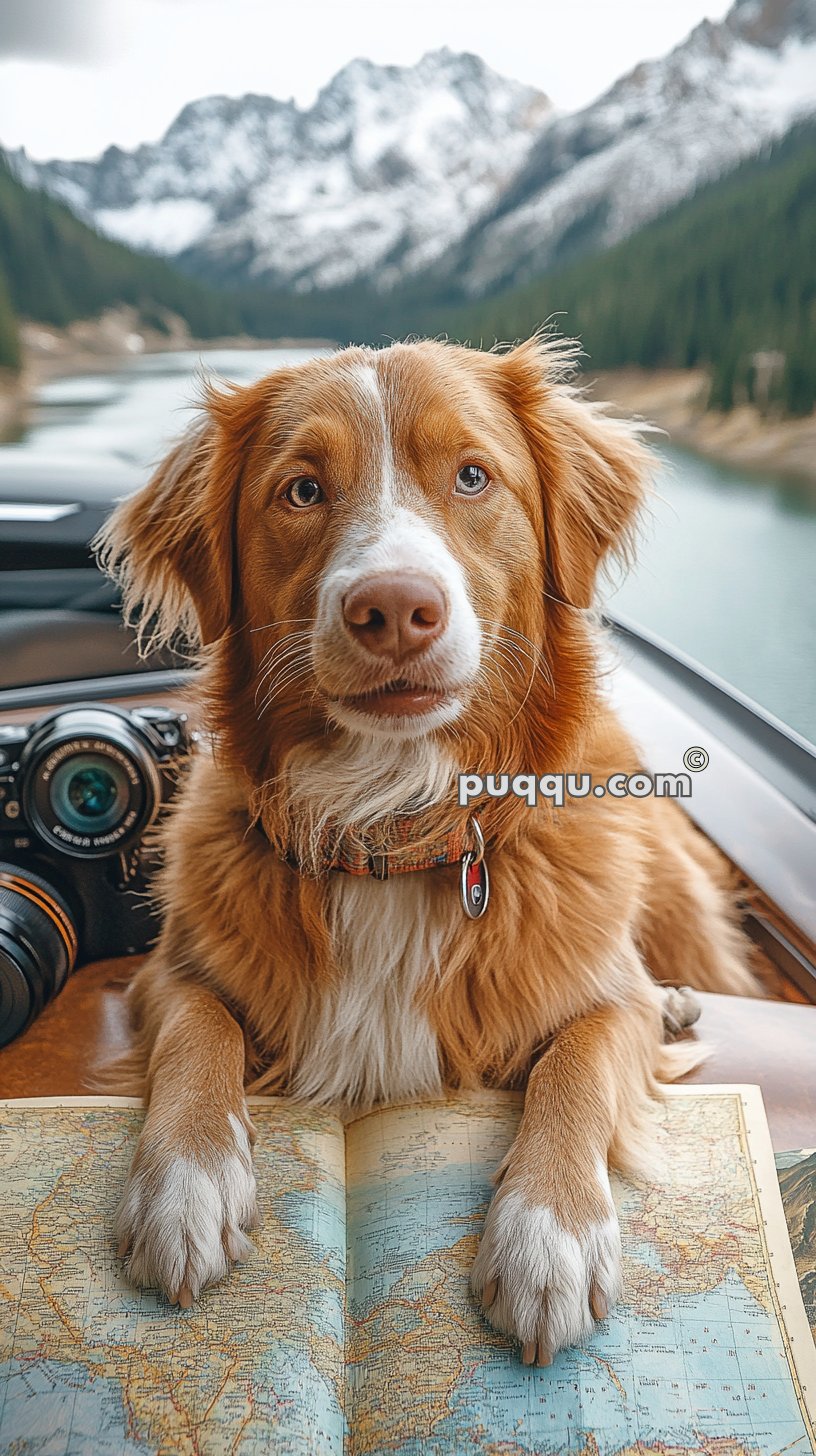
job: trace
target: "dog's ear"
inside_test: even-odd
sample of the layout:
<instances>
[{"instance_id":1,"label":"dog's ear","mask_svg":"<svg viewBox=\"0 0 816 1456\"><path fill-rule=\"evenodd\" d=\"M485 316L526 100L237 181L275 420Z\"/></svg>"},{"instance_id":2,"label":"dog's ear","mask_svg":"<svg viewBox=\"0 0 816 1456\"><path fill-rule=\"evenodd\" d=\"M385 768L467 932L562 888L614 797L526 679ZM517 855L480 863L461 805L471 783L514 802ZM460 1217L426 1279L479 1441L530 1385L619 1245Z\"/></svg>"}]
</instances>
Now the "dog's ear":
<instances>
[{"instance_id":1,"label":"dog's ear","mask_svg":"<svg viewBox=\"0 0 816 1456\"><path fill-rule=\"evenodd\" d=\"M214 642L228 630L232 616L236 502L242 469L263 409L264 397L258 386L220 392L206 385L202 415L162 461L145 487L118 505L92 543L101 565L121 586L125 620L136 627L141 652L152 651L180 637L193 646Z\"/></svg>"},{"instance_id":2,"label":"dog's ear","mask_svg":"<svg viewBox=\"0 0 816 1456\"><path fill-rule=\"evenodd\" d=\"M540 479L549 593L581 609L592 605L599 568L613 557L628 563L631 559L638 517L654 466L653 456L640 440L636 425L607 416L604 406L588 402L571 383L578 347L573 341L538 335L498 358L507 402L524 433Z\"/></svg>"}]
</instances>

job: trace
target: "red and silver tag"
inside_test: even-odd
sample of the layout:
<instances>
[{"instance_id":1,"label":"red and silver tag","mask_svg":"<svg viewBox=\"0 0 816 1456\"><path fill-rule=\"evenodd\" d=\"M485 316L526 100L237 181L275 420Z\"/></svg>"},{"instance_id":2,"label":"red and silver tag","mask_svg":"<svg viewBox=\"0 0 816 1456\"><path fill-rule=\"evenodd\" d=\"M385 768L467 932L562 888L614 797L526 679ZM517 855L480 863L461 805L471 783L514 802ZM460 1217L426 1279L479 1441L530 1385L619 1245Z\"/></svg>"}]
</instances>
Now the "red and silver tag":
<instances>
[{"instance_id":1,"label":"red and silver tag","mask_svg":"<svg viewBox=\"0 0 816 1456\"><path fill-rule=\"evenodd\" d=\"M485 857L485 841L478 819L474 814L469 821L476 841L476 849L467 851L461 860L461 871L460 892L462 905L465 913L469 918L476 919L484 915L489 899L489 877Z\"/></svg>"}]
</instances>

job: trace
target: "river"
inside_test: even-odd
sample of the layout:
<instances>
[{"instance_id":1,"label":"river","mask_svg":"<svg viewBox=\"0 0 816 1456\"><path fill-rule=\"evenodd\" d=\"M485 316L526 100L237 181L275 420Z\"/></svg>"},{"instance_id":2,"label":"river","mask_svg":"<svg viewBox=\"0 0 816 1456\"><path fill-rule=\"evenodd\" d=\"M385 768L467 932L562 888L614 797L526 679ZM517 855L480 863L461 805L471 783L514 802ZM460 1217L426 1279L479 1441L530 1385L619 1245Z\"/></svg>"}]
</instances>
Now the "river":
<instances>
[{"instance_id":1,"label":"river","mask_svg":"<svg viewBox=\"0 0 816 1456\"><path fill-rule=\"evenodd\" d=\"M655 495L644 531L637 566L618 590L605 593L610 607L676 645L807 738L816 743L816 489L723 467L693 454L661 443ZM112 454L147 465L159 457L165 442L182 430L196 392L195 371L201 364L228 379L246 382L283 363L307 357L307 351L221 350L203 354L184 352L135 357L111 372L53 380L42 387L28 428L20 443L0 448L71 458Z\"/></svg>"}]
</instances>

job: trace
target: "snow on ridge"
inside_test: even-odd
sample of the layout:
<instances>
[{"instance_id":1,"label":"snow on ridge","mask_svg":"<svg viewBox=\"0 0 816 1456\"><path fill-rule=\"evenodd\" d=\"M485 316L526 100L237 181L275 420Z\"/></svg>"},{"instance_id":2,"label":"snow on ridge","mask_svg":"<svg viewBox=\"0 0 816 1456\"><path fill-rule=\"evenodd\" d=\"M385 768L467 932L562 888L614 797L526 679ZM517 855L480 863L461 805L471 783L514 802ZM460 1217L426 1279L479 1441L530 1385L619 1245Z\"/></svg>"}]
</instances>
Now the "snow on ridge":
<instances>
[{"instance_id":1,"label":"snow on ridge","mask_svg":"<svg viewBox=\"0 0 816 1456\"><path fill-rule=\"evenodd\" d=\"M560 241L577 220L595 215L595 247L607 247L621 240L705 183L711 181L780 136L797 120L816 111L816 41L793 34L776 46L749 43L732 23L733 11L719 29L706 21L662 62L647 62L582 112L556 119L529 163L524 198L474 237L467 265L460 274L464 288L473 294L545 271L555 258ZM592 135L595 141L566 168L558 169L559 148L569 153L575 139Z\"/></svg>"},{"instance_id":2,"label":"snow on ridge","mask_svg":"<svg viewBox=\"0 0 816 1456\"><path fill-rule=\"evenodd\" d=\"M70 189L74 203L100 227L124 241L173 256L198 247L230 269L230 258L239 258L244 275L295 282L308 270L316 287L345 281L417 248L423 259L438 255L467 229L479 211L493 204L507 181L523 162L547 117L550 102L535 88L500 77L475 56L443 50L428 53L413 67L383 67L362 59L350 62L322 89L311 109L257 96L204 98L185 107L158 143L143 145L131 154L108 151L97 164L53 162L39 167L40 182L53 191Z\"/></svg>"},{"instance_id":3,"label":"snow on ridge","mask_svg":"<svg viewBox=\"0 0 816 1456\"><path fill-rule=\"evenodd\" d=\"M225 276L297 288L328 288L367 278L375 287L392 288L432 266L474 294L539 273L571 247L575 227L588 229L591 247L610 245L781 133L816 106L816 27L808 20L810 0L737 0L723 22L703 21L664 58L642 62L582 111L559 115L537 89L499 76L477 56L443 49L427 52L415 66L382 66L360 57L349 62L322 88L311 108L259 95L206 97L185 106L161 140L126 153L112 147L96 162L24 164L46 188L120 240L172 256L182 254Z\"/></svg>"},{"instance_id":4,"label":"snow on ridge","mask_svg":"<svg viewBox=\"0 0 816 1456\"><path fill-rule=\"evenodd\" d=\"M798 118L816 111L816 40L805 41L793 36L778 52L766 50L743 43L733 53L731 59L736 103L744 109L753 106L762 111L768 126L776 133L784 131Z\"/></svg>"},{"instance_id":5,"label":"snow on ridge","mask_svg":"<svg viewBox=\"0 0 816 1456\"><path fill-rule=\"evenodd\" d=\"M132 247L162 254L176 254L198 243L206 234L213 222L213 209L206 203L192 197L135 203L130 208L98 210L95 221L100 230Z\"/></svg>"}]
</instances>

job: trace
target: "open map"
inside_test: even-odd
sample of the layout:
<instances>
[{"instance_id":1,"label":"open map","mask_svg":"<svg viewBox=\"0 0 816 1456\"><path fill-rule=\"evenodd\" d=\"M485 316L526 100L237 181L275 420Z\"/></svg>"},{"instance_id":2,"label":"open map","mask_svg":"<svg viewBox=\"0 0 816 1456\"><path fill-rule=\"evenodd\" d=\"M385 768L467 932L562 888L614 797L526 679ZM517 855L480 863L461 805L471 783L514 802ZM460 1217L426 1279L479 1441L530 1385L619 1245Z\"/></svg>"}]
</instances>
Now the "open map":
<instances>
[{"instance_id":1,"label":"open map","mask_svg":"<svg viewBox=\"0 0 816 1456\"><path fill-rule=\"evenodd\" d=\"M816 1355L796 1280L759 1093L751 1089L673 1089L657 1110L665 1166L653 1187L615 1182L625 1255L624 1298L583 1349L561 1352L549 1369L522 1368L516 1350L482 1320L466 1284L490 1193L490 1177L513 1137L520 1098L492 1093L376 1112L345 1126L331 1116L264 1099L251 1101L263 1227L254 1235L257 1254L186 1313L127 1283L112 1243L113 1216L143 1117L139 1104L121 1098L0 1103L0 1452L23 1456L227 1456L364 1453L583 1456L809 1456L815 1449ZM805 1184L804 1153L790 1167L799 1187Z\"/></svg>"}]
</instances>

